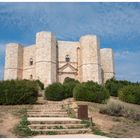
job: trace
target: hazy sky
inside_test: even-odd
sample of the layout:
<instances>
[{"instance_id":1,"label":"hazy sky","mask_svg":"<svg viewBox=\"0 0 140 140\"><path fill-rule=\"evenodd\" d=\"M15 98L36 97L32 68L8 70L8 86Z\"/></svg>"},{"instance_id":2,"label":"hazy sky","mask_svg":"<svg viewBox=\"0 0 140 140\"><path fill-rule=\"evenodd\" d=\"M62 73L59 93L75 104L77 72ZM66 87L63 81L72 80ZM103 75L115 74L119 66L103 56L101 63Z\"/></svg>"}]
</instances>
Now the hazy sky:
<instances>
[{"instance_id":1,"label":"hazy sky","mask_svg":"<svg viewBox=\"0 0 140 140\"><path fill-rule=\"evenodd\" d=\"M100 48L111 48L114 50L115 58L115 63L116 79L124 79L134 81L140 81L140 18L140 3L0 3L0 79L3 79L4 58L5 54L5 44L11 42L16 42L26 46L35 42L35 36L36 32L43 31L52 31L56 35L57 39L62 40L78 41L81 36L87 34L93 34L97 35L100 39Z\"/></svg>"}]
</instances>

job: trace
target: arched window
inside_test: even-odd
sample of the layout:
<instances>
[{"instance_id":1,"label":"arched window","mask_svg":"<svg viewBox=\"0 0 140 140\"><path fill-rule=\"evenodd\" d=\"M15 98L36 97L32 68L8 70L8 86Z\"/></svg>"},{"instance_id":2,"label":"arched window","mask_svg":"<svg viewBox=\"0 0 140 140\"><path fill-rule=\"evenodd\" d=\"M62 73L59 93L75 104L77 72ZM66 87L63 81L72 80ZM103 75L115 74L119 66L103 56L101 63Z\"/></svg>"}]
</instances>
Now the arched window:
<instances>
[{"instance_id":1,"label":"arched window","mask_svg":"<svg viewBox=\"0 0 140 140\"><path fill-rule=\"evenodd\" d=\"M66 55L65 60L66 62L70 62L70 58L69 55Z\"/></svg>"},{"instance_id":2,"label":"arched window","mask_svg":"<svg viewBox=\"0 0 140 140\"><path fill-rule=\"evenodd\" d=\"M30 58L30 65L33 65L33 60L34 59Z\"/></svg>"}]
</instances>

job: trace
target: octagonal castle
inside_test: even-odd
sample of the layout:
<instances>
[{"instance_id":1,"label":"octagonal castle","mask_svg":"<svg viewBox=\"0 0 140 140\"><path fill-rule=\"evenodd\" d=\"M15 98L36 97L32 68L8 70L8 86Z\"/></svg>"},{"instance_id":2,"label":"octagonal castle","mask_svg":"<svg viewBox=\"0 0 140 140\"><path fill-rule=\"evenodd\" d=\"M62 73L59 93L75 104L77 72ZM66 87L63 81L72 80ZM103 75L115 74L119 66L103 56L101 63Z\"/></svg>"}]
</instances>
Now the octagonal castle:
<instances>
[{"instance_id":1,"label":"octagonal castle","mask_svg":"<svg viewBox=\"0 0 140 140\"><path fill-rule=\"evenodd\" d=\"M50 32L41 31L36 34L36 43L32 45L24 47L19 44L14 43L10 43L6 45L5 67L4 76L4 80L11 79L27 79L34 80L38 79L46 85L56 82L63 82L66 77L70 77L78 80L82 82L92 80L100 84L105 83L105 81L111 78L115 75L114 69L114 65L113 52L111 48L106 48L100 49L99 45L99 41L96 35L85 35L80 38L79 42L63 41L56 40L55 36Z\"/></svg>"}]
</instances>

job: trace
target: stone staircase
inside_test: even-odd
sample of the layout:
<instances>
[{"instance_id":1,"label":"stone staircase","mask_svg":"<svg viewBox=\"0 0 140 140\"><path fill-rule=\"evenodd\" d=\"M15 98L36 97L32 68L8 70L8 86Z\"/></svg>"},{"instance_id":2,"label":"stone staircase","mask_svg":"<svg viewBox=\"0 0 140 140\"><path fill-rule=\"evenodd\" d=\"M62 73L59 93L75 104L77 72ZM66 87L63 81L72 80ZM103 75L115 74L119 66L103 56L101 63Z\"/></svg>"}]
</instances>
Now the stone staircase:
<instances>
[{"instance_id":1,"label":"stone staircase","mask_svg":"<svg viewBox=\"0 0 140 140\"><path fill-rule=\"evenodd\" d=\"M35 107L31 110L28 110L27 113L27 120L29 121L29 125L28 126L32 131L37 132L40 134L46 134L50 135L57 134L79 134L90 133L91 131L92 130L85 125L87 124L83 124L81 119L71 118L68 115L68 114L65 109L62 108L62 103L57 102L49 102L44 105L40 105L34 106Z\"/></svg>"}]
</instances>

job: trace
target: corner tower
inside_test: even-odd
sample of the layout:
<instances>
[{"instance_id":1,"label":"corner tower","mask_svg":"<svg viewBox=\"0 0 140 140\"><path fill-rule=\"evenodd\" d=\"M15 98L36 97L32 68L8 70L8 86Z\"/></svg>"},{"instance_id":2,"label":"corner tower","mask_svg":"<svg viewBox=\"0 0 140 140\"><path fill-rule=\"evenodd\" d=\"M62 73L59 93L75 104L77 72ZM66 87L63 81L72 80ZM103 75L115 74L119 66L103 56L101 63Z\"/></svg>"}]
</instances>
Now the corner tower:
<instances>
[{"instance_id":1,"label":"corner tower","mask_svg":"<svg viewBox=\"0 0 140 140\"><path fill-rule=\"evenodd\" d=\"M96 36L92 35L85 35L87 36L82 36L80 39L81 56L80 72L81 76L80 75L81 79L82 82L89 81L91 80L96 82L100 84L102 83L101 77L101 73L100 58L99 46L99 42Z\"/></svg>"},{"instance_id":2,"label":"corner tower","mask_svg":"<svg viewBox=\"0 0 140 140\"><path fill-rule=\"evenodd\" d=\"M101 59L102 74L103 83L104 83L109 79L110 79L115 76L114 60L114 57L113 52L111 48L102 48L104 49L100 49Z\"/></svg>"},{"instance_id":3,"label":"corner tower","mask_svg":"<svg viewBox=\"0 0 140 140\"><path fill-rule=\"evenodd\" d=\"M22 79L23 65L23 49L21 45L14 43L10 43L6 45L6 50L5 63L4 78L4 80L17 79Z\"/></svg>"},{"instance_id":4,"label":"corner tower","mask_svg":"<svg viewBox=\"0 0 140 140\"><path fill-rule=\"evenodd\" d=\"M36 35L36 49L35 53L36 59L36 64L35 68L36 74L36 79L38 79L45 84L45 86L54 82L56 82L56 40L52 33L50 32L46 32L42 31L44 32L38 32Z\"/></svg>"}]
</instances>

